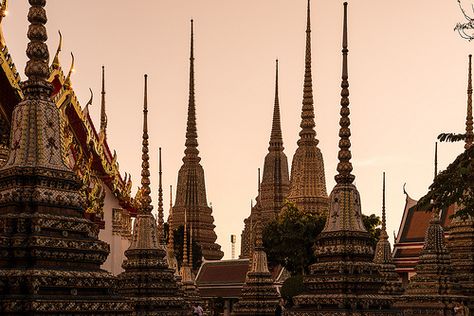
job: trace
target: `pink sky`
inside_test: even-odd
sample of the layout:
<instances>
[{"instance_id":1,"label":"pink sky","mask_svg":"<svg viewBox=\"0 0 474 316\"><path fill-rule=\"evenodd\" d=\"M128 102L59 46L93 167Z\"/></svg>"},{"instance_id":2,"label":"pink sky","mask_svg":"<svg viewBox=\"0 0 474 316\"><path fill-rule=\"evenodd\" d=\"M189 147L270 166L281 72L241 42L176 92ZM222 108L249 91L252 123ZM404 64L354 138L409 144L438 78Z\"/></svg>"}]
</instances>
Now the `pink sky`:
<instances>
[{"instance_id":1,"label":"pink sky","mask_svg":"<svg viewBox=\"0 0 474 316\"><path fill-rule=\"evenodd\" d=\"M97 126L99 122L101 64L106 66L106 81L109 146L117 151L121 170L132 174L135 190L138 184L140 166L142 87L143 73L149 73L149 106L151 162L153 203L157 202L157 158L159 145L163 148L165 205L169 204L169 184L175 185L184 149L188 89L189 19L195 19L196 93L199 147L206 176L208 201L212 202L217 234L226 258L230 257L230 234L237 234L239 243L244 218L249 214L250 200L257 195L257 168L262 166L270 135L274 90L274 59L280 59L280 102L285 152L291 162L299 132L303 79L306 0L142 0L138 1L110 0L49 0L47 5L50 54L54 55L58 41L57 29L61 29L64 37L61 60L64 67L69 68L71 50L76 55L76 70L71 81L83 107L89 98L89 86L94 90L95 98L91 111ZM433 153L436 136L442 131L463 132L466 112L467 58L473 44L463 40L452 29L463 17L455 1L405 0L392 1L349 1L349 70L354 174L365 214L380 213L382 170L387 172L387 203L389 236L398 229L404 205L403 182L412 197L417 199L425 193L433 177ZM341 60L342 1L312 0L312 19L313 80L315 99L317 137L324 156L328 193L333 188L337 153ZM25 56L28 2L13 0L3 26L8 48L23 78ZM439 145L439 169L443 170L462 150L462 144L443 144Z\"/></svg>"}]
</instances>

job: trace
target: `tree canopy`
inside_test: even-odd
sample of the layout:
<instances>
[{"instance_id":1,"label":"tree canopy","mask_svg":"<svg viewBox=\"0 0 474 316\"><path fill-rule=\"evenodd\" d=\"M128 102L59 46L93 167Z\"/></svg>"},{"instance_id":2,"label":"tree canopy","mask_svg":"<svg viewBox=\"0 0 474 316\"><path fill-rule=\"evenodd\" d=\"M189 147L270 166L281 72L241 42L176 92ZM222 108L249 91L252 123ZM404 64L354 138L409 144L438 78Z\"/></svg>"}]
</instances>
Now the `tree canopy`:
<instances>
[{"instance_id":1,"label":"tree canopy","mask_svg":"<svg viewBox=\"0 0 474 316\"><path fill-rule=\"evenodd\" d=\"M308 212L302 212L293 204L288 202L282 209L278 217L266 225L263 234L264 245L268 258L270 264L281 264L293 275L303 274L307 273L310 265L316 262L316 258L313 249L316 238L324 228L326 217ZM363 221L367 230L371 235L374 248L380 234L380 228L376 227L380 225L380 218L373 214L369 216L363 215Z\"/></svg>"},{"instance_id":2,"label":"tree canopy","mask_svg":"<svg viewBox=\"0 0 474 316\"><path fill-rule=\"evenodd\" d=\"M418 202L418 206L423 209L430 210L434 208L439 209L444 209L456 203L460 207L455 216L465 217L468 215L474 216L474 146L472 146L461 154L443 171L438 174L429 188L429 192Z\"/></svg>"}]
</instances>

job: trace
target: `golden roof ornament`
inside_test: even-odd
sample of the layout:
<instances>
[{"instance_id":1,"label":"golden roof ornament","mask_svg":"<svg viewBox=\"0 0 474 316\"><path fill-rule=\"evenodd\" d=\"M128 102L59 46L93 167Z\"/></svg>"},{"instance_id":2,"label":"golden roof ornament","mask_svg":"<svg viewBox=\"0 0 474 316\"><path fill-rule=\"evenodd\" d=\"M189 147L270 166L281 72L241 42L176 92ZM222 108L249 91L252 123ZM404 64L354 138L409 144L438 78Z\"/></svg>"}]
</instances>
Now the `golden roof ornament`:
<instances>
[{"instance_id":1,"label":"golden roof ornament","mask_svg":"<svg viewBox=\"0 0 474 316\"><path fill-rule=\"evenodd\" d=\"M105 68L106 67L102 66L102 80L101 101L101 106L100 127L100 138L102 139L102 143L106 138L107 121L106 106L105 108L106 103L105 80Z\"/></svg>"},{"instance_id":2,"label":"golden roof ornament","mask_svg":"<svg viewBox=\"0 0 474 316\"><path fill-rule=\"evenodd\" d=\"M58 30L59 38L58 49L57 47L56 53L53 59L52 65L52 69L58 69L62 66L60 66L59 56L62 49L62 43L63 39L62 34L60 30Z\"/></svg>"}]
</instances>

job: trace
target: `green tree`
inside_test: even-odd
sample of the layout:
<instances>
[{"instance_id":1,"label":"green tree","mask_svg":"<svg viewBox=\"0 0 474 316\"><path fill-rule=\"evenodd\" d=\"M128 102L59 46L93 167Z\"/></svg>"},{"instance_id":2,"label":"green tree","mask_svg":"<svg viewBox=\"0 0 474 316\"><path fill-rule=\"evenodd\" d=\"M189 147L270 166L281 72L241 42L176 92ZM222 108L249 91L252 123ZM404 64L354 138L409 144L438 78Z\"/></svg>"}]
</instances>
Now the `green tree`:
<instances>
[{"instance_id":1,"label":"green tree","mask_svg":"<svg viewBox=\"0 0 474 316\"><path fill-rule=\"evenodd\" d=\"M461 208L456 212L455 216L464 217L468 215L474 216L474 146L471 146L461 154L443 171L438 174L429 188L429 192L422 198L418 201L418 207L423 209L430 210L434 208L439 209L444 209L456 203Z\"/></svg>"},{"instance_id":2,"label":"green tree","mask_svg":"<svg viewBox=\"0 0 474 316\"><path fill-rule=\"evenodd\" d=\"M280 264L286 268L292 275L306 274L310 265L316 262L316 258L313 249L316 238L324 228L326 218L312 213L306 213L299 211L297 207L291 203L287 203L282 209L277 219L272 221L266 225L263 234L264 245L270 264ZM369 216L363 215L363 221L366 228L371 235L374 248L380 233L380 229L376 227L380 225L380 218L373 214Z\"/></svg>"}]
</instances>

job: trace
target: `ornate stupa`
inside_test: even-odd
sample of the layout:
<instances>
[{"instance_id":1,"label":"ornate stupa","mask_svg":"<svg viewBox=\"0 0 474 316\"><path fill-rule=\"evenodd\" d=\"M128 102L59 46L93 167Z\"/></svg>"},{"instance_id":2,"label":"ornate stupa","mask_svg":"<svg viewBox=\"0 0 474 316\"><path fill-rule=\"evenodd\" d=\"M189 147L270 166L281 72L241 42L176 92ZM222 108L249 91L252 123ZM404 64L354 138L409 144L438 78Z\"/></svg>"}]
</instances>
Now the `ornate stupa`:
<instances>
[{"instance_id":1,"label":"ornate stupa","mask_svg":"<svg viewBox=\"0 0 474 316\"><path fill-rule=\"evenodd\" d=\"M159 149L159 176L158 197L158 202L157 227L157 231L160 244L164 247L166 247L164 236L164 219L163 198L162 177L162 165L161 146Z\"/></svg>"},{"instance_id":2,"label":"ornate stupa","mask_svg":"<svg viewBox=\"0 0 474 316\"><path fill-rule=\"evenodd\" d=\"M276 65L275 98L273 112L273 116L271 133L268 150L264 163L262 183L258 182L260 187L257 199L257 205L251 208L251 215L244 221L245 225L242 235L241 250L241 258L249 258L252 249L251 228L251 224L257 222L255 218L261 214L264 225L276 217L281 209L288 193L289 183L288 163L287 158L284 152L283 141L281 126L278 87L278 59Z\"/></svg>"},{"instance_id":3,"label":"ornate stupa","mask_svg":"<svg viewBox=\"0 0 474 316\"><path fill-rule=\"evenodd\" d=\"M314 114L311 60L311 34L310 11L310 0L308 0L307 13L306 45L304 82L302 111L301 116L301 130L299 134L300 138L297 143L298 147L293 157L288 198L289 201L295 203L300 210L304 212L310 212L323 214L327 214L329 205L326 186L323 157L321 151L318 147L319 140L316 137Z\"/></svg>"},{"instance_id":4,"label":"ornate stupa","mask_svg":"<svg viewBox=\"0 0 474 316\"><path fill-rule=\"evenodd\" d=\"M215 226L212 214L212 208L208 206L206 192L204 173L202 165L201 167L198 147L196 123L196 111L194 87L194 49L193 22L191 19L191 42L189 96L185 155L183 159L183 164L179 171L178 176L176 198L175 204L173 208L173 229L184 225L184 214L187 213L189 222L193 228L193 234L197 243L201 246L203 257L208 260L219 260L224 256L220 246L216 242L217 237L214 231Z\"/></svg>"},{"instance_id":5,"label":"ornate stupa","mask_svg":"<svg viewBox=\"0 0 474 316\"><path fill-rule=\"evenodd\" d=\"M451 315L454 307L467 299L462 293L459 285L453 276L450 255L444 240L444 231L440 223L438 211L434 210L433 217L427 230L425 236L425 242L416 267L416 273L411 279L405 291L396 306L402 310L404 315L408 316L413 315Z\"/></svg>"},{"instance_id":6,"label":"ornate stupa","mask_svg":"<svg viewBox=\"0 0 474 316\"><path fill-rule=\"evenodd\" d=\"M355 177L352 173L350 131L349 89L347 59L348 50L347 45L347 3L344 3L342 82L340 120L339 162L337 166L336 185L331 193L329 215L323 230L316 240L315 251L317 262L310 266L310 274L304 277L305 292L294 298L296 306L287 315L398 315L391 308L392 298L379 292L385 280L379 271L380 266L372 262L374 252L370 242L370 236L363 224L362 219L360 195L356 187L353 183Z\"/></svg>"},{"instance_id":7,"label":"ornate stupa","mask_svg":"<svg viewBox=\"0 0 474 316\"><path fill-rule=\"evenodd\" d=\"M3 228L0 232L0 315L79 315L92 314L99 315L131 315L131 303L116 294L116 280L112 275L100 268L109 253L109 246L104 242L98 240L98 227L84 217L84 199L80 192L81 182L74 172L63 161L63 140L58 109L51 99L52 85L47 82L49 54L47 44L45 0L29 0L30 6L28 17L29 22L27 55L29 59L24 72L28 78L22 85L24 99L13 109L10 152L6 162L0 170L0 223Z\"/></svg>"},{"instance_id":8,"label":"ornate stupa","mask_svg":"<svg viewBox=\"0 0 474 316\"><path fill-rule=\"evenodd\" d=\"M474 224L474 219L469 216L465 218L457 217L452 219L449 229L449 235L448 246L451 256L451 261L453 269L453 273L459 282L465 295L470 299L469 304L471 311L474 312ZM471 61L472 55L469 55L468 87L467 92L468 97L467 102L465 150L471 148L474 139L473 130L472 97L472 70Z\"/></svg>"},{"instance_id":9,"label":"ornate stupa","mask_svg":"<svg viewBox=\"0 0 474 316\"><path fill-rule=\"evenodd\" d=\"M383 175L382 221L382 226L379 239L376 246L375 253L374 262L380 266L380 271L381 275L386 279L385 283L381 289L381 293L391 295L401 295L403 291L402 283L398 275L395 271L395 265L393 260L390 242L389 243L386 227L386 219L385 196L385 171Z\"/></svg>"},{"instance_id":10,"label":"ornate stupa","mask_svg":"<svg viewBox=\"0 0 474 316\"><path fill-rule=\"evenodd\" d=\"M183 260L180 271L181 281L183 293L186 300L190 305L194 306L195 304L202 305L202 300L199 294L199 291L196 285L194 276L192 270L192 242L193 244L192 235L192 229L190 229L190 233L189 248L188 246L188 236L187 223L185 222L184 230L183 249ZM188 255L188 248L190 253Z\"/></svg>"},{"instance_id":11,"label":"ornate stupa","mask_svg":"<svg viewBox=\"0 0 474 316\"><path fill-rule=\"evenodd\" d=\"M125 252L126 259L122 265L125 271L118 276L120 283L120 292L134 302L135 312L139 315L188 315L188 307L182 297L172 269L168 267L165 249L160 243L155 219L152 214L150 182L147 115L147 75L145 75L144 115L142 149L141 193L136 216L131 244Z\"/></svg>"},{"instance_id":12,"label":"ornate stupa","mask_svg":"<svg viewBox=\"0 0 474 316\"><path fill-rule=\"evenodd\" d=\"M262 222L259 216L256 223L256 240L250 265L250 269L247 273L245 283L242 289L238 303L233 307L233 315L246 315L250 316L273 315L278 301L279 295L274 284L272 276L268 268L267 257L263 247L262 234Z\"/></svg>"}]
</instances>

